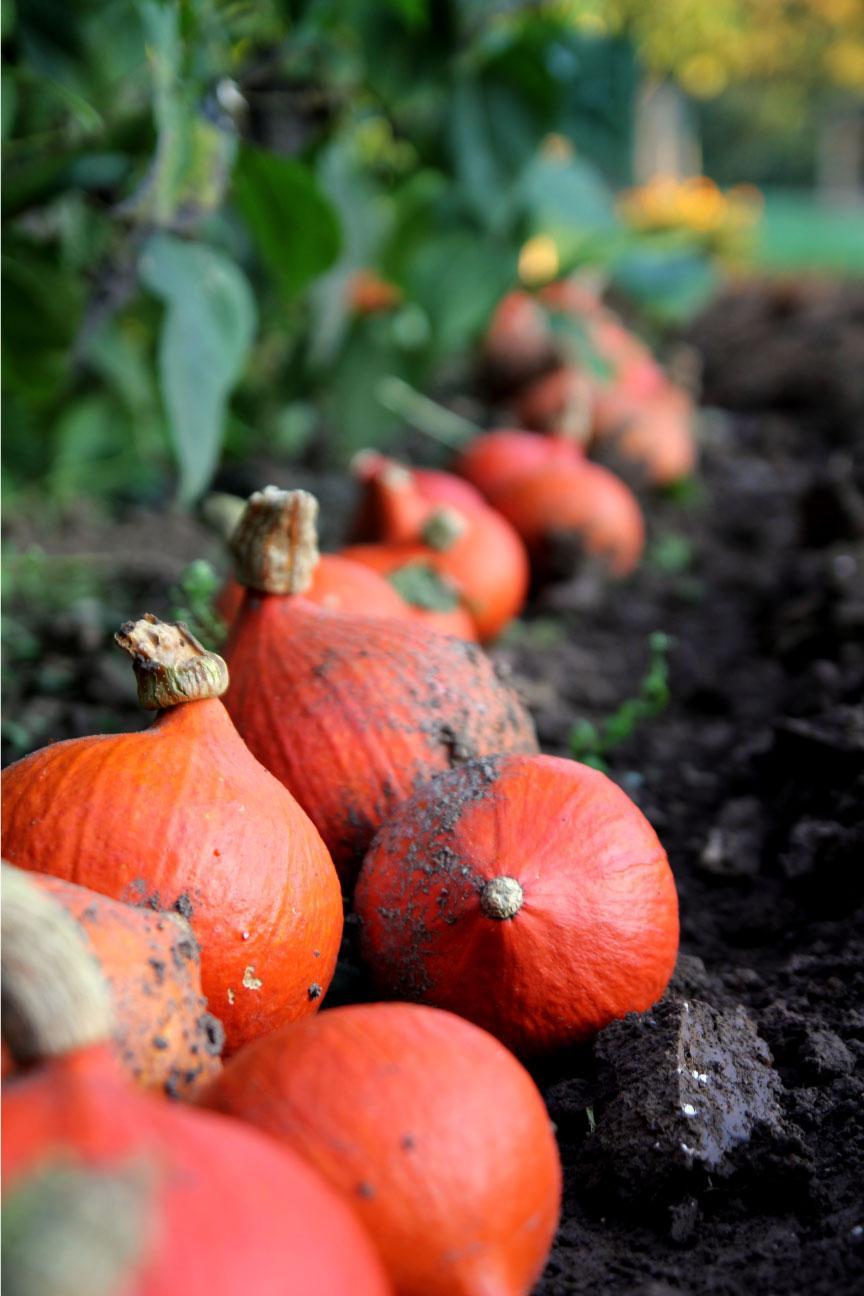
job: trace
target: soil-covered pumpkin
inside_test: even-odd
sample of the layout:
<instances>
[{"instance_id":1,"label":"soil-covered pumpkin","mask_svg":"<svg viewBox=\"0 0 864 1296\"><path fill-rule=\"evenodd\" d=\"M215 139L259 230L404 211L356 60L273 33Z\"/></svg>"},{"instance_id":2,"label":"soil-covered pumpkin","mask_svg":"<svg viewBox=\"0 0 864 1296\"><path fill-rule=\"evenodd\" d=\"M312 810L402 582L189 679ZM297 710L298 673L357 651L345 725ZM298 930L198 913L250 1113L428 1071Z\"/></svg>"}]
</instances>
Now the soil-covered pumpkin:
<instances>
[{"instance_id":1,"label":"soil-covered pumpkin","mask_svg":"<svg viewBox=\"0 0 864 1296\"><path fill-rule=\"evenodd\" d=\"M3 882L3 945L4 1025L22 1071L3 1082L4 1283L19 1296L64 1292L103 1296L234 1296L245 1291L263 1296L313 1292L318 1296L387 1296L391 1289L367 1236L337 1193L299 1157L238 1122L156 1098L131 1085L111 1051L111 996L70 915L21 875Z\"/></svg>"},{"instance_id":2,"label":"soil-covered pumpkin","mask_svg":"<svg viewBox=\"0 0 864 1296\"><path fill-rule=\"evenodd\" d=\"M381 988L395 997L418 1000L457 1012L484 1027L521 1054L539 1053L587 1039L614 1019L649 1008L660 997L673 971L678 947L677 893L666 855L650 824L623 791L602 773L573 761L546 756L514 756L475 762L437 777L395 812L376 837L364 863L355 894L363 955Z\"/></svg>"},{"instance_id":3,"label":"soil-covered pumpkin","mask_svg":"<svg viewBox=\"0 0 864 1296\"><path fill-rule=\"evenodd\" d=\"M226 648L232 678L225 704L250 749L295 795L319 828L346 885L351 885L371 837L394 808L433 773L489 753L537 750L533 726L514 692L498 678L490 661L478 647L412 624L328 611L302 597L317 558L316 501L307 492L269 489L253 495L232 540L240 579L254 594L246 597Z\"/></svg>"},{"instance_id":4,"label":"soil-covered pumpkin","mask_svg":"<svg viewBox=\"0 0 864 1296\"><path fill-rule=\"evenodd\" d=\"M561 1177L557 1148L542 1098L524 1067L491 1036L451 1014L411 1004L368 1004L337 1008L255 1043L236 1057L201 1096L205 1104L253 1123L302 1155L347 1197L374 1240L400 1296L527 1296L543 1268L558 1219Z\"/></svg>"},{"instance_id":5,"label":"soil-covered pumpkin","mask_svg":"<svg viewBox=\"0 0 864 1296\"><path fill-rule=\"evenodd\" d=\"M201 993L200 950L189 923L178 913L144 908L115 901L88 888L45 874L31 874L32 882L63 905L78 922L110 988L115 1022L115 1052L126 1070L144 1087L162 1089L172 1097L188 1097L218 1070L224 1035L222 1025L207 1009L207 1002Z\"/></svg>"},{"instance_id":6,"label":"soil-covered pumpkin","mask_svg":"<svg viewBox=\"0 0 864 1296\"><path fill-rule=\"evenodd\" d=\"M142 705L160 713L145 732L74 739L48 746L9 767L3 774L3 854L21 868L64 878L128 903L176 910L189 919L200 945L202 985L211 1009L224 1024L229 1048L316 1009L332 977L341 937L342 913L338 881L323 841L300 805L247 750L219 697L229 683L224 661L203 649L183 626L166 625L149 616L123 626L117 642L133 657Z\"/></svg>"}]
</instances>

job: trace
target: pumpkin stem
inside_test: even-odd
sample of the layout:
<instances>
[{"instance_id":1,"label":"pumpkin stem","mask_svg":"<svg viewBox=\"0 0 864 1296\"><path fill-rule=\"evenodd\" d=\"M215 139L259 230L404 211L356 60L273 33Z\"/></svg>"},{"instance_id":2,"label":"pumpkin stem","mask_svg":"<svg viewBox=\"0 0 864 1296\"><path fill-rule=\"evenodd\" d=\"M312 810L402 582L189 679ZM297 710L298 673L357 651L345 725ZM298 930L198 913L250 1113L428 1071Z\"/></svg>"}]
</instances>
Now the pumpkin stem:
<instances>
[{"instance_id":1,"label":"pumpkin stem","mask_svg":"<svg viewBox=\"0 0 864 1296\"><path fill-rule=\"evenodd\" d=\"M451 506L445 506L432 513L423 526L421 536L424 543L438 552L446 552L452 548L468 529L468 521L461 512Z\"/></svg>"},{"instance_id":2,"label":"pumpkin stem","mask_svg":"<svg viewBox=\"0 0 864 1296\"><path fill-rule=\"evenodd\" d=\"M524 899L524 892L520 883L514 878L507 876L500 876L487 881L480 894L480 908L487 917L497 920L504 920L513 918L522 906Z\"/></svg>"},{"instance_id":3,"label":"pumpkin stem","mask_svg":"<svg viewBox=\"0 0 864 1296\"><path fill-rule=\"evenodd\" d=\"M251 495L229 543L235 559L237 578L247 588L267 594L286 595L303 593L310 586L319 558L317 528L318 503L314 496L304 490L284 491L272 485Z\"/></svg>"},{"instance_id":4,"label":"pumpkin stem","mask_svg":"<svg viewBox=\"0 0 864 1296\"><path fill-rule=\"evenodd\" d=\"M109 988L77 922L59 902L35 886L22 871L4 862L2 866L2 908L0 961L4 1037L16 1061L24 1065L63 1054L110 1039L112 1032L112 1004Z\"/></svg>"},{"instance_id":5,"label":"pumpkin stem","mask_svg":"<svg viewBox=\"0 0 864 1296\"><path fill-rule=\"evenodd\" d=\"M218 697L226 691L229 681L227 666L221 657L205 649L184 624L162 622L149 612L138 620L126 622L115 636L115 642L132 657L138 689L138 699L141 706L149 710L163 709L184 703Z\"/></svg>"}]
</instances>

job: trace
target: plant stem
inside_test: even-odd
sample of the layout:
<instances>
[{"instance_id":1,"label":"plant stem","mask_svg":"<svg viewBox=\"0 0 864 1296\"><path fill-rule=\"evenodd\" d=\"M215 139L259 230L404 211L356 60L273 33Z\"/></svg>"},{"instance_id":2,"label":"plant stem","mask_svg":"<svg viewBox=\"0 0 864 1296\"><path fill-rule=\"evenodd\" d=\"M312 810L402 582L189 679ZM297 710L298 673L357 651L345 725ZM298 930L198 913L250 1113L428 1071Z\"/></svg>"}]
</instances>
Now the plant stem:
<instances>
[{"instance_id":1,"label":"plant stem","mask_svg":"<svg viewBox=\"0 0 864 1296\"><path fill-rule=\"evenodd\" d=\"M460 449L483 430L478 426L419 392L394 374L381 379L376 390L377 399L386 408L426 435L451 449Z\"/></svg>"}]
</instances>

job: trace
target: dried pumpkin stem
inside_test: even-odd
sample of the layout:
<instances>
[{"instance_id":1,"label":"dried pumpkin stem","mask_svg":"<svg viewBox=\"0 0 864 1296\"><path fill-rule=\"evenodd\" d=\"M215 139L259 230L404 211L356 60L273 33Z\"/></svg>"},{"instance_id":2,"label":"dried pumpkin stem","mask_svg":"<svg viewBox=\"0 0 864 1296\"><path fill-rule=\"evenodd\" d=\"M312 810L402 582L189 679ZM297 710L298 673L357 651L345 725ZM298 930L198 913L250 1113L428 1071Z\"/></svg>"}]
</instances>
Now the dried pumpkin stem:
<instances>
[{"instance_id":1,"label":"dried pumpkin stem","mask_svg":"<svg viewBox=\"0 0 864 1296\"><path fill-rule=\"evenodd\" d=\"M110 991L99 966L88 949L85 935L77 922L57 900L42 891L21 871L4 862L2 868L2 948L1 952L3 1035L16 1061L23 1065L67 1053L111 1038L112 1031L112 1007Z\"/></svg>"},{"instance_id":2,"label":"dried pumpkin stem","mask_svg":"<svg viewBox=\"0 0 864 1296\"><path fill-rule=\"evenodd\" d=\"M520 883L514 878L502 875L489 880L484 886L480 894L480 908L487 917L497 920L505 920L513 918L522 906L524 899L524 892Z\"/></svg>"},{"instance_id":3,"label":"dried pumpkin stem","mask_svg":"<svg viewBox=\"0 0 864 1296\"><path fill-rule=\"evenodd\" d=\"M125 623L115 637L116 643L132 657L138 689L138 699L141 706L149 710L163 709L184 703L218 697L226 691L229 682L228 669L222 658L204 648L183 623L164 623L149 612L138 620Z\"/></svg>"},{"instance_id":4,"label":"dried pumpkin stem","mask_svg":"<svg viewBox=\"0 0 864 1296\"><path fill-rule=\"evenodd\" d=\"M247 588L267 594L285 595L302 593L310 586L319 558L317 528L318 505L315 497L303 490L285 491L273 486L269 486L251 496L230 540L230 546L235 559L237 578Z\"/></svg>"},{"instance_id":5,"label":"dried pumpkin stem","mask_svg":"<svg viewBox=\"0 0 864 1296\"><path fill-rule=\"evenodd\" d=\"M421 537L424 543L438 552L448 552L468 530L468 521L462 513L450 506L444 506L432 513L422 528Z\"/></svg>"}]
</instances>

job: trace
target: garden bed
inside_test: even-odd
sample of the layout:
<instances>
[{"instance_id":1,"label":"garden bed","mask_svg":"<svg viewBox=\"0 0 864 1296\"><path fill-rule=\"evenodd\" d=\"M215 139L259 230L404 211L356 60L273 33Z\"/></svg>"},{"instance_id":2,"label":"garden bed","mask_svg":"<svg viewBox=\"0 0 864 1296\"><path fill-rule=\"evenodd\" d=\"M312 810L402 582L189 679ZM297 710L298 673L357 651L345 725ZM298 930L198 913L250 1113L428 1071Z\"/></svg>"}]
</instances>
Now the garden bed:
<instances>
[{"instance_id":1,"label":"garden bed","mask_svg":"<svg viewBox=\"0 0 864 1296\"><path fill-rule=\"evenodd\" d=\"M528 615L494 652L527 697L544 750L567 756L575 724L601 721L639 691L654 631L669 635L669 705L605 754L610 771L649 816L668 851L681 895L682 955L671 989L653 1014L613 1025L591 1046L558 1058L536 1072L558 1131L566 1177L564 1216L556 1246L538 1292L647 1295L851 1292L861 1280L864 1230L860 1207L860 1166L864 1157L864 942L854 916L864 894L864 710L864 498L861 493L860 388L849 380L864 326L860 295L813 288L807 292L743 289L714 308L692 331L706 361L706 399L731 411L708 419L699 484L681 496L648 500L649 551L641 570L622 586L604 587L590 567L535 596ZM133 681L105 628L145 609L164 615L178 606L167 592L188 560L221 555L213 534L191 519L137 511L120 524L75 514L46 536L29 520L14 517L9 528L18 553L37 543L65 562L33 565L29 580L54 571L55 598L35 604L20 572L11 589L6 760L53 739L147 722L135 706ZM226 487L274 482L315 488L334 531L351 505L345 482L259 464L248 483L226 473ZM365 994L362 975L351 966L349 955L330 1000Z\"/></svg>"}]
</instances>

